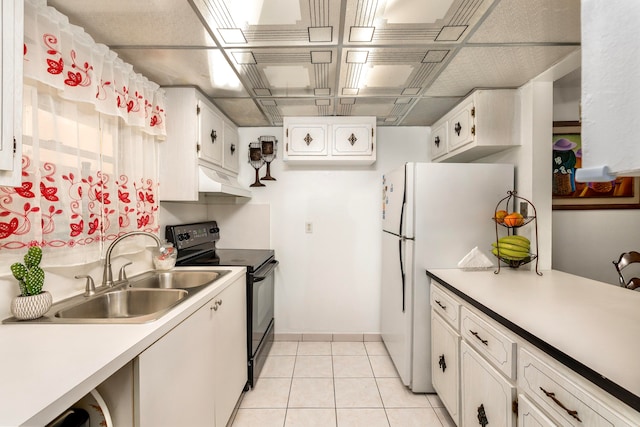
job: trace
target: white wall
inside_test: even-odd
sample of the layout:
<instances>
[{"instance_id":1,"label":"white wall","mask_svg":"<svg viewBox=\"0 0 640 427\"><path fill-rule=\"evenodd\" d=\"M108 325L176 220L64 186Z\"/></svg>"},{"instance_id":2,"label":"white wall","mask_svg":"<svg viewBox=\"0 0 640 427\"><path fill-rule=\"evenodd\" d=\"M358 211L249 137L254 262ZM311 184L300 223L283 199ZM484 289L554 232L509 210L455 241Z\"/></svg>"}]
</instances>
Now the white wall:
<instances>
[{"instance_id":1,"label":"white wall","mask_svg":"<svg viewBox=\"0 0 640 427\"><path fill-rule=\"evenodd\" d=\"M265 181L266 187L253 188L253 196L247 205L210 205L206 216L219 221L222 236L218 247L263 247L267 237L269 247L273 248L280 263L276 277L276 333L379 333L380 276L381 178L382 173L407 161L426 161L429 128L386 128L377 129L377 161L374 165L345 168L329 167L295 167L284 163L280 156L272 163L271 174L277 181ZM240 128L240 159L247 159L247 144L262 135L273 135L282 142L282 128ZM241 161L240 183L248 185L254 181L254 171L246 161ZM310 234L305 232L305 222L311 222L314 230ZM270 227L266 237L262 227ZM264 166L260 171L260 176L264 176Z\"/></svg>"},{"instance_id":2,"label":"white wall","mask_svg":"<svg viewBox=\"0 0 640 427\"><path fill-rule=\"evenodd\" d=\"M619 259L620 253L633 250L640 251L640 229L637 225L640 218L640 210L629 209L625 210L553 210L553 254L552 265L555 269L617 285L618 276L611 261ZM561 81L554 88L554 102L553 121L579 120L579 102L581 98L580 80L572 79L568 85Z\"/></svg>"}]
</instances>

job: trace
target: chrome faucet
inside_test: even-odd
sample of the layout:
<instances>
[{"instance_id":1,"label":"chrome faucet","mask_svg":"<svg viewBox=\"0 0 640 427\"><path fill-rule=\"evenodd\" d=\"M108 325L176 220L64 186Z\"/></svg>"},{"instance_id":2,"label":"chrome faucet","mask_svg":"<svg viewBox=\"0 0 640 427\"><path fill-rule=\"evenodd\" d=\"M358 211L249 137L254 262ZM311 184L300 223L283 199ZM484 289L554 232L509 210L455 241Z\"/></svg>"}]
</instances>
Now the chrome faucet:
<instances>
[{"instance_id":1,"label":"chrome faucet","mask_svg":"<svg viewBox=\"0 0 640 427\"><path fill-rule=\"evenodd\" d=\"M136 235L144 235L153 238L156 242L158 248L161 252L163 249L163 245L159 237L154 234L148 232L140 231L132 231L124 234L115 239L108 247L106 253L105 260L105 264L103 274L103 281L102 283L104 286L111 287L114 285L113 279L113 275L111 267L111 254L113 249L117 243L128 237Z\"/></svg>"}]
</instances>

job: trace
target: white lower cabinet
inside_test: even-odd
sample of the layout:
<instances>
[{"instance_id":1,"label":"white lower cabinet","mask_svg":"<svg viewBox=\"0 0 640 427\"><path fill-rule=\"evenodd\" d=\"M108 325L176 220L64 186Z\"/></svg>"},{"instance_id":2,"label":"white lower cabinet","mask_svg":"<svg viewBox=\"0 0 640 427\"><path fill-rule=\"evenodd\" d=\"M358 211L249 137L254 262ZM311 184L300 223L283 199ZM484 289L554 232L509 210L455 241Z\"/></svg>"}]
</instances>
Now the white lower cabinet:
<instances>
[{"instance_id":1,"label":"white lower cabinet","mask_svg":"<svg viewBox=\"0 0 640 427\"><path fill-rule=\"evenodd\" d=\"M558 365L556 361L532 348L530 349L521 348L519 355L518 386L530 397L533 402L548 414L554 421L554 425L569 426L591 426L595 427L608 426L638 426L637 421L626 419L623 408L607 394L579 378L565 367Z\"/></svg>"},{"instance_id":2,"label":"white lower cabinet","mask_svg":"<svg viewBox=\"0 0 640 427\"><path fill-rule=\"evenodd\" d=\"M513 405L516 395L516 387L507 380L481 356L463 340L461 346L461 423L462 427L477 426L501 426L508 427L515 426L516 416L513 410Z\"/></svg>"},{"instance_id":3,"label":"white lower cabinet","mask_svg":"<svg viewBox=\"0 0 640 427\"><path fill-rule=\"evenodd\" d=\"M431 286L432 326L432 370L434 387L454 421L461 427L480 426L492 426L509 427L514 426L523 427L548 427L552 426L575 427L581 426L598 427L610 426L623 427L640 426L640 414L582 376L495 320L463 298L459 297L432 279ZM459 384L454 370L448 370L459 362ZM441 359L446 363L446 371L438 370ZM459 318L459 329L455 321ZM459 399L458 407L454 402Z\"/></svg>"},{"instance_id":4,"label":"white lower cabinet","mask_svg":"<svg viewBox=\"0 0 640 427\"><path fill-rule=\"evenodd\" d=\"M245 283L242 276L138 356L134 363L135 369L134 379L135 425L139 427L186 426L224 427L230 417L247 381Z\"/></svg>"},{"instance_id":5,"label":"white lower cabinet","mask_svg":"<svg viewBox=\"0 0 640 427\"><path fill-rule=\"evenodd\" d=\"M460 335L445 322L446 321L432 310L431 318L432 332L431 336L432 342L431 350L432 372L432 379L434 388L456 425L459 425L459 397L460 393L459 364L459 355Z\"/></svg>"}]
</instances>

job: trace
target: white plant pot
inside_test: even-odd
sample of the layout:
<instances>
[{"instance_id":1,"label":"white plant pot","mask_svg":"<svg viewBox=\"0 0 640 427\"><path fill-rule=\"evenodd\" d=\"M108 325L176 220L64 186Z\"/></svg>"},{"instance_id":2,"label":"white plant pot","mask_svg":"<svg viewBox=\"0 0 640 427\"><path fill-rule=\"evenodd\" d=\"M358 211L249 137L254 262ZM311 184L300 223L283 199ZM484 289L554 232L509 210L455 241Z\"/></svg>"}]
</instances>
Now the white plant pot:
<instances>
[{"instance_id":1,"label":"white plant pot","mask_svg":"<svg viewBox=\"0 0 640 427\"><path fill-rule=\"evenodd\" d=\"M52 296L48 291L44 291L39 294L31 296L19 296L14 298L11 303L11 311L14 317L21 320L27 320L39 318L48 311L52 304Z\"/></svg>"}]
</instances>

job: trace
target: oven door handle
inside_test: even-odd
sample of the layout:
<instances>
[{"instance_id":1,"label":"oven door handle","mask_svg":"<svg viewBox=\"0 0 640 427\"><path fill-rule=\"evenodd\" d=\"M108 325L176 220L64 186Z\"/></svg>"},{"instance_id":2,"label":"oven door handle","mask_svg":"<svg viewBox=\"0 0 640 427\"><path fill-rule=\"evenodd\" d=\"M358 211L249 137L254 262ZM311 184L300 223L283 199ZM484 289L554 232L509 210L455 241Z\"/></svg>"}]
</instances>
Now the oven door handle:
<instances>
[{"instance_id":1,"label":"oven door handle","mask_svg":"<svg viewBox=\"0 0 640 427\"><path fill-rule=\"evenodd\" d=\"M276 260L272 260L269 265L263 268L266 268L266 272L259 274L254 274L253 278L253 282L259 282L265 280L272 272L279 263L280 262Z\"/></svg>"}]
</instances>

